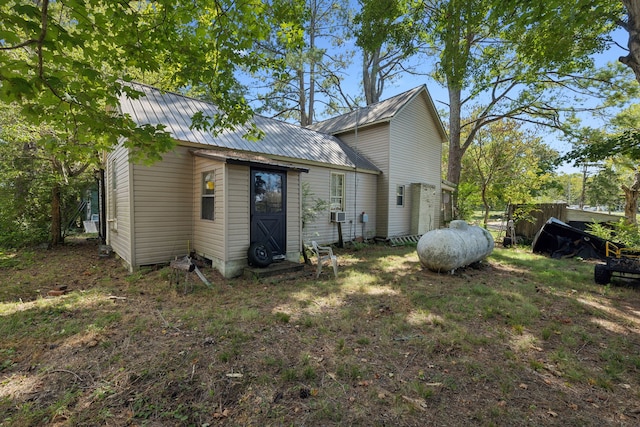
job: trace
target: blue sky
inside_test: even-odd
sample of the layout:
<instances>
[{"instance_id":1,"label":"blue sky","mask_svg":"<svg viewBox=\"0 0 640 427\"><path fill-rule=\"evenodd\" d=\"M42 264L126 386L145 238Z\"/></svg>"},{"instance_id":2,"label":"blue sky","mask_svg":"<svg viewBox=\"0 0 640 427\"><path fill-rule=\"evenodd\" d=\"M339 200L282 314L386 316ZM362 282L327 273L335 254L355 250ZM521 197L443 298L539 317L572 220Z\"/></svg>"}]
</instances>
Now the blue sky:
<instances>
[{"instance_id":1,"label":"blue sky","mask_svg":"<svg viewBox=\"0 0 640 427\"><path fill-rule=\"evenodd\" d=\"M386 83L381 99L384 100L423 84L426 85L438 109L447 111L448 97L447 90L426 74L432 68L427 59L423 59L424 64L417 70L426 73L422 75L413 75L405 74L393 81ZM359 55L355 54L351 65L345 74L342 90L348 95L352 97L362 96L362 77L361 62ZM595 56L596 64L603 67L608 63L617 61L618 57L626 55L625 50L618 46L612 45L607 51ZM550 132L545 138L547 143L562 154L572 149L569 144ZM617 30L612 34L614 41L623 46L627 45L628 34L623 30ZM558 171L566 173L580 172L570 165L565 165ZM353 45L353 41L348 41L352 46L347 45L343 49L352 49L357 52ZM316 113L322 114L322 106L316 105ZM317 119L324 119L329 118L321 115Z\"/></svg>"},{"instance_id":2,"label":"blue sky","mask_svg":"<svg viewBox=\"0 0 640 427\"><path fill-rule=\"evenodd\" d=\"M386 99L415 87L421 84L426 84L429 91L438 109L447 110L448 97L447 90L432 79L427 76L405 76L386 86L383 94L382 99ZM603 67L612 62L617 62L618 58L628 53L621 47L612 45L608 50L600 54L594 56L597 66ZM571 149L569 144L550 133L548 141L549 145L563 154ZM627 46L628 33L621 29L615 31L612 35L615 42L622 46ZM558 172L568 173L581 172L581 170L570 165L563 165ZM359 79L361 75L351 75L352 78Z\"/></svg>"}]
</instances>

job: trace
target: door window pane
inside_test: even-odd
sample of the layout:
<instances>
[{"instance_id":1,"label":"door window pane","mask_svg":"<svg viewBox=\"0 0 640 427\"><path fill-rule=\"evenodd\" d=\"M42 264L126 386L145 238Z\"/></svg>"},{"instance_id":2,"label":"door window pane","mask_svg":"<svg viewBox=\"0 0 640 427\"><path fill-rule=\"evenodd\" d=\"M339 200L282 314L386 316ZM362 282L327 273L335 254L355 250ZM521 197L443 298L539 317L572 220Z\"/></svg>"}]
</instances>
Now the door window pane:
<instances>
[{"instance_id":1,"label":"door window pane","mask_svg":"<svg viewBox=\"0 0 640 427\"><path fill-rule=\"evenodd\" d=\"M283 211L283 182L281 173L273 173L261 171L254 174L254 208L256 212L263 213L279 213Z\"/></svg>"}]
</instances>

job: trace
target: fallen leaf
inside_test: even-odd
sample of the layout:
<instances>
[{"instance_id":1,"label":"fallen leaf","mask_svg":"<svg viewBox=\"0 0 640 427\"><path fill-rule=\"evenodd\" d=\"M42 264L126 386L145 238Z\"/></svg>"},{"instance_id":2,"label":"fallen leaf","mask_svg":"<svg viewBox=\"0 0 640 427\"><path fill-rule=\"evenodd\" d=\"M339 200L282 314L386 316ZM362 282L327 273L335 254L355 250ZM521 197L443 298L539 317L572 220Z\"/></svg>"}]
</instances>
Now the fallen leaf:
<instances>
[{"instance_id":1,"label":"fallen leaf","mask_svg":"<svg viewBox=\"0 0 640 427\"><path fill-rule=\"evenodd\" d=\"M229 373L225 375L230 378L242 378L243 376L243 374L239 373Z\"/></svg>"},{"instance_id":2,"label":"fallen leaf","mask_svg":"<svg viewBox=\"0 0 640 427\"><path fill-rule=\"evenodd\" d=\"M227 409L225 409L221 412L215 412L213 415L214 418L224 418L228 417L229 413L229 410Z\"/></svg>"},{"instance_id":3,"label":"fallen leaf","mask_svg":"<svg viewBox=\"0 0 640 427\"><path fill-rule=\"evenodd\" d=\"M559 415L556 412L549 410L548 409L547 414L553 417L557 417Z\"/></svg>"},{"instance_id":4,"label":"fallen leaf","mask_svg":"<svg viewBox=\"0 0 640 427\"><path fill-rule=\"evenodd\" d=\"M65 294L65 291L59 290L51 290L46 294L49 296L61 296Z\"/></svg>"},{"instance_id":5,"label":"fallen leaf","mask_svg":"<svg viewBox=\"0 0 640 427\"><path fill-rule=\"evenodd\" d=\"M520 383L519 385L519 389L520 388L525 390L528 389L528 385L523 383Z\"/></svg>"},{"instance_id":6,"label":"fallen leaf","mask_svg":"<svg viewBox=\"0 0 640 427\"><path fill-rule=\"evenodd\" d=\"M402 398L406 401L410 403L417 409L424 411L426 411L427 405L425 400L423 399L413 398L406 396L403 395Z\"/></svg>"},{"instance_id":7,"label":"fallen leaf","mask_svg":"<svg viewBox=\"0 0 640 427\"><path fill-rule=\"evenodd\" d=\"M568 407L573 410L578 410L578 405L576 404L569 404Z\"/></svg>"}]
</instances>

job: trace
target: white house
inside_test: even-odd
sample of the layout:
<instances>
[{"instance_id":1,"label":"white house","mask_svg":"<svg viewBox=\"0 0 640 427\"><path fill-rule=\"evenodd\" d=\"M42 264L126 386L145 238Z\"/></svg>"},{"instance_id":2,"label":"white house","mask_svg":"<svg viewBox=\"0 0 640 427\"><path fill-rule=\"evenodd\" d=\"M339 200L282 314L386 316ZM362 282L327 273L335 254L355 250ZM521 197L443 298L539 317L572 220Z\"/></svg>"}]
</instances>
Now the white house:
<instances>
[{"instance_id":1,"label":"white house","mask_svg":"<svg viewBox=\"0 0 640 427\"><path fill-rule=\"evenodd\" d=\"M129 115L139 124L163 124L177 142L176 148L164 155L162 160L150 166L131 162L129 150L121 145L107 156L105 179L106 199L107 242L130 268L165 262L193 251L206 258L226 277L238 276L247 265L248 247L265 246L273 256L299 262L302 243L312 239L322 243L334 243L342 236L344 240L419 234L440 226L442 189L440 176L441 152L446 135L425 85L368 107L306 128L256 115L255 123L264 133L264 138L254 143L244 139L244 128L215 135L190 128L191 118L197 111L212 116L217 110L212 104L139 84L131 85L145 95L134 100L122 95L120 113ZM325 200L329 209L303 228L302 220L303 187L307 188L311 199Z\"/></svg>"}]
</instances>

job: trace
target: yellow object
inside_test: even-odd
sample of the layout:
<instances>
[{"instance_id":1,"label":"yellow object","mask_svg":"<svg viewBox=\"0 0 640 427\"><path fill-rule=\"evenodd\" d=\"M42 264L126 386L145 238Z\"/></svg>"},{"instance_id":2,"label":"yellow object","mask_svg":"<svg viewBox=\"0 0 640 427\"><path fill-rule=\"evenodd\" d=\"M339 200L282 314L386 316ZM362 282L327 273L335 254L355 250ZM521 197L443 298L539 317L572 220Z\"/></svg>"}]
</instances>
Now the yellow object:
<instances>
[{"instance_id":1,"label":"yellow object","mask_svg":"<svg viewBox=\"0 0 640 427\"><path fill-rule=\"evenodd\" d=\"M620 257L633 258L640 258L640 248L621 248L609 241L606 241L606 256L609 257L622 258Z\"/></svg>"}]
</instances>

